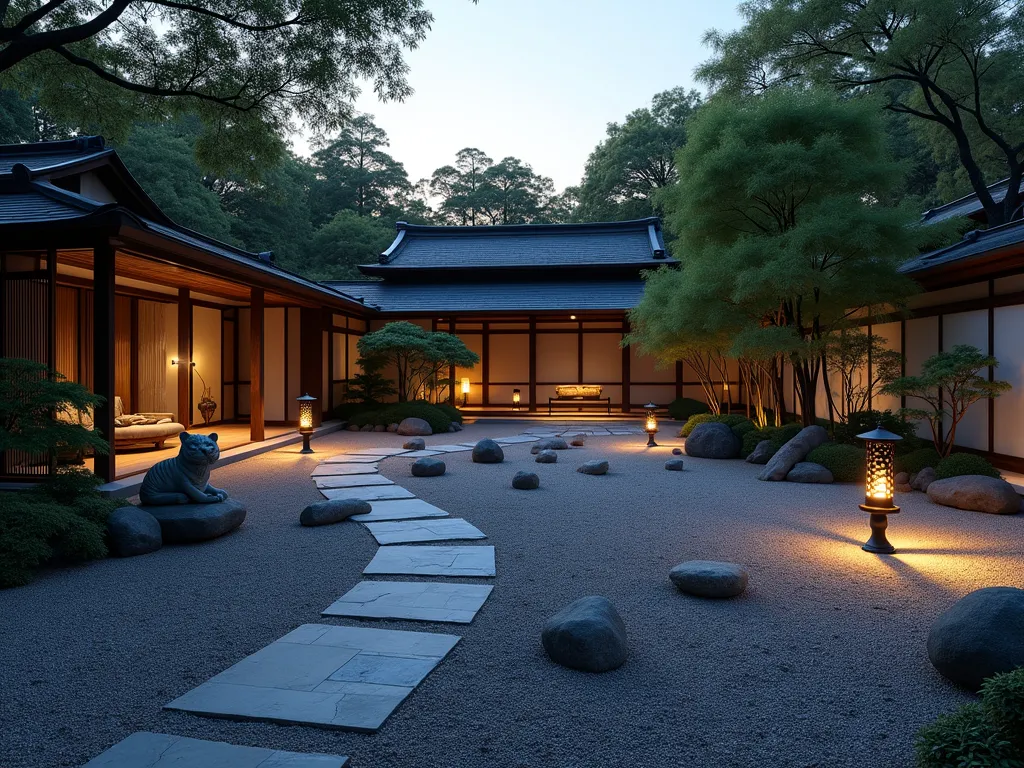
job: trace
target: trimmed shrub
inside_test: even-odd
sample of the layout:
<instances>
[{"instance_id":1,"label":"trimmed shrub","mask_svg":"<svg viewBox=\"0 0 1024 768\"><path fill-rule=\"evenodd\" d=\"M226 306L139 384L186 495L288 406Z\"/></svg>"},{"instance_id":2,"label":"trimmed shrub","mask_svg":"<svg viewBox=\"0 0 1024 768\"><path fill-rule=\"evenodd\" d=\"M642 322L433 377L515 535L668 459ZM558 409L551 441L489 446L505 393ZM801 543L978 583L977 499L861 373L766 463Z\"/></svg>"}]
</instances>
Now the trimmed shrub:
<instances>
[{"instance_id":1,"label":"trimmed shrub","mask_svg":"<svg viewBox=\"0 0 1024 768\"><path fill-rule=\"evenodd\" d=\"M897 455L895 462L895 471L898 472L916 473L927 467L935 468L942 460L937 451L933 447L929 447L921 448L901 456Z\"/></svg>"},{"instance_id":2,"label":"trimmed shrub","mask_svg":"<svg viewBox=\"0 0 1024 768\"><path fill-rule=\"evenodd\" d=\"M352 415L349 419L349 423L360 427L367 424L387 426L392 423L399 423L406 418L421 418L429 423L434 433L444 433L449 431L452 420L446 412L436 405L421 401L389 404L376 409L366 410Z\"/></svg>"},{"instance_id":3,"label":"trimmed shrub","mask_svg":"<svg viewBox=\"0 0 1024 768\"><path fill-rule=\"evenodd\" d=\"M724 414L713 419L716 421L725 424L731 428L747 423L752 423L743 414Z\"/></svg>"},{"instance_id":4,"label":"trimmed shrub","mask_svg":"<svg viewBox=\"0 0 1024 768\"><path fill-rule=\"evenodd\" d=\"M1024 750L1024 668L1019 668L1010 672L995 675L985 680L980 688L981 705L988 720L1020 750Z\"/></svg>"},{"instance_id":5,"label":"trimmed shrub","mask_svg":"<svg viewBox=\"0 0 1024 768\"><path fill-rule=\"evenodd\" d=\"M954 453L940 461L935 468L937 479L941 479L966 475L983 475L998 478L1002 476L985 457L967 453Z\"/></svg>"},{"instance_id":6,"label":"trimmed shrub","mask_svg":"<svg viewBox=\"0 0 1024 768\"><path fill-rule=\"evenodd\" d=\"M1024 764L1015 748L987 717L981 705L969 703L953 713L941 716L933 723L919 730L915 744L918 768L1024 768Z\"/></svg>"},{"instance_id":7,"label":"trimmed shrub","mask_svg":"<svg viewBox=\"0 0 1024 768\"><path fill-rule=\"evenodd\" d=\"M716 416L710 413L700 413L689 417L679 432L679 437L688 437L694 428L700 424L711 422L717 420Z\"/></svg>"},{"instance_id":8,"label":"trimmed shrub","mask_svg":"<svg viewBox=\"0 0 1024 768\"><path fill-rule=\"evenodd\" d=\"M436 403L435 407L439 408L444 414L448 416L451 421L461 424L463 423L463 414L458 408L447 403Z\"/></svg>"},{"instance_id":9,"label":"trimmed shrub","mask_svg":"<svg viewBox=\"0 0 1024 768\"><path fill-rule=\"evenodd\" d=\"M774 433L770 437L774 451L778 451L782 446L797 435L804 427L800 424L788 424L775 429Z\"/></svg>"},{"instance_id":10,"label":"trimmed shrub","mask_svg":"<svg viewBox=\"0 0 1024 768\"><path fill-rule=\"evenodd\" d=\"M745 432L742 436L743 441L742 454L744 458L752 453L760 442L771 439L775 432L775 427L768 427L761 429L755 429Z\"/></svg>"},{"instance_id":11,"label":"trimmed shrub","mask_svg":"<svg viewBox=\"0 0 1024 768\"><path fill-rule=\"evenodd\" d=\"M709 408L704 401L682 397L674 399L667 407L667 411L670 417L676 420L683 421L688 420L691 416L709 412Z\"/></svg>"},{"instance_id":12,"label":"trimmed shrub","mask_svg":"<svg viewBox=\"0 0 1024 768\"><path fill-rule=\"evenodd\" d=\"M756 426L752 421L745 419L741 422L731 426L732 431L739 437L742 439L748 432L756 431Z\"/></svg>"},{"instance_id":13,"label":"trimmed shrub","mask_svg":"<svg viewBox=\"0 0 1024 768\"><path fill-rule=\"evenodd\" d=\"M819 446L809 453L806 460L822 465L830 471L837 482L856 482L863 483L865 478L865 449L856 446L833 442L829 442Z\"/></svg>"}]
</instances>

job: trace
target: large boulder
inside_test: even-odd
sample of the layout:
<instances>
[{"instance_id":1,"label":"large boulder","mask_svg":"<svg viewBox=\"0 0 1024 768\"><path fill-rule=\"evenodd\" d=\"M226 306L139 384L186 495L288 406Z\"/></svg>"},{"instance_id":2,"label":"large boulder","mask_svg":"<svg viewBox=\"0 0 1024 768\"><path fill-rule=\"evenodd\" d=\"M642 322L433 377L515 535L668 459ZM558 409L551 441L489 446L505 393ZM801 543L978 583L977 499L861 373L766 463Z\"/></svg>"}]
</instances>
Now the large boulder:
<instances>
[{"instance_id":1,"label":"large boulder","mask_svg":"<svg viewBox=\"0 0 1024 768\"><path fill-rule=\"evenodd\" d=\"M114 554L121 557L135 556L149 553L160 549L163 542L160 524L154 516L147 511L134 506L125 506L113 511L107 521L108 538Z\"/></svg>"},{"instance_id":2,"label":"large boulder","mask_svg":"<svg viewBox=\"0 0 1024 768\"><path fill-rule=\"evenodd\" d=\"M828 432L818 424L804 428L794 437L782 446L768 462L765 468L759 476L759 480L772 481L780 481L785 480L788 474L796 464L803 461L811 451L828 440Z\"/></svg>"},{"instance_id":3,"label":"large boulder","mask_svg":"<svg viewBox=\"0 0 1024 768\"><path fill-rule=\"evenodd\" d=\"M746 462L759 465L767 464L773 455L772 441L767 439L758 442L754 450L746 458Z\"/></svg>"},{"instance_id":4,"label":"large boulder","mask_svg":"<svg viewBox=\"0 0 1024 768\"><path fill-rule=\"evenodd\" d=\"M558 664L575 669L592 672L605 672L621 666L627 658L628 650L625 625L612 603L607 598L600 596L591 596L578 599L548 619L542 628L542 643L549 657Z\"/></svg>"},{"instance_id":5,"label":"large boulder","mask_svg":"<svg viewBox=\"0 0 1024 768\"><path fill-rule=\"evenodd\" d=\"M412 451L423 450L425 449L425 442L422 437L415 437L406 441L403 445L403 449Z\"/></svg>"},{"instance_id":6,"label":"large boulder","mask_svg":"<svg viewBox=\"0 0 1024 768\"><path fill-rule=\"evenodd\" d=\"M669 578L680 591L697 596L711 598L729 598L742 594L746 588L748 580L748 572L742 565L726 562L695 560L679 564L670 571Z\"/></svg>"},{"instance_id":7,"label":"large boulder","mask_svg":"<svg viewBox=\"0 0 1024 768\"><path fill-rule=\"evenodd\" d=\"M531 490L539 488L540 483L539 476L535 473L522 471L518 471L512 481L512 488L522 490Z\"/></svg>"},{"instance_id":8,"label":"large boulder","mask_svg":"<svg viewBox=\"0 0 1024 768\"><path fill-rule=\"evenodd\" d=\"M913 476L910 483L912 489L926 493L931 484L936 480L936 473L934 468L930 467L925 467Z\"/></svg>"},{"instance_id":9,"label":"large boulder","mask_svg":"<svg viewBox=\"0 0 1024 768\"><path fill-rule=\"evenodd\" d=\"M434 433L429 423L423 419L414 417L408 417L401 421L397 429L397 434L405 436L428 436Z\"/></svg>"},{"instance_id":10,"label":"large boulder","mask_svg":"<svg viewBox=\"0 0 1024 768\"><path fill-rule=\"evenodd\" d=\"M1021 501L1020 497L1009 483L1002 479L979 475L966 475L932 481L928 486L927 494L930 500L938 504L968 510L997 514L1016 514L1020 509Z\"/></svg>"},{"instance_id":11,"label":"large boulder","mask_svg":"<svg viewBox=\"0 0 1024 768\"><path fill-rule=\"evenodd\" d=\"M503 451L500 445L492 439L483 439L476 443L472 450L472 461L475 463L499 463L503 461L504 457Z\"/></svg>"},{"instance_id":12,"label":"large boulder","mask_svg":"<svg viewBox=\"0 0 1024 768\"><path fill-rule=\"evenodd\" d=\"M445 462L439 459L431 457L422 457L413 462L411 466L411 475L418 477L434 477L443 475L446 470Z\"/></svg>"},{"instance_id":13,"label":"large boulder","mask_svg":"<svg viewBox=\"0 0 1024 768\"><path fill-rule=\"evenodd\" d=\"M1024 665L1024 590L1012 587L989 587L972 592L958 601L935 621L930 631L927 644L929 658L938 671L953 682L976 691L985 679L995 674L1009 671Z\"/></svg>"},{"instance_id":14,"label":"large boulder","mask_svg":"<svg viewBox=\"0 0 1024 768\"><path fill-rule=\"evenodd\" d=\"M603 475L607 473L609 466L608 460L590 460L577 468L577 472L590 475Z\"/></svg>"},{"instance_id":15,"label":"large boulder","mask_svg":"<svg viewBox=\"0 0 1024 768\"><path fill-rule=\"evenodd\" d=\"M709 422L697 425L685 440L685 448L687 456L716 459L732 459L738 457L742 448L742 440L725 424L714 422Z\"/></svg>"},{"instance_id":16,"label":"large boulder","mask_svg":"<svg viewBox=\"0 0 1024 768\"><path fill-rule=\"evenodd\" d=\"M189 543L207 540L219 537L239 527L246 517L246 507L236 500L230 498L222 502L197 504L159 505L138 506L148 512L159 521L163 543Z\"/></svg>"},{"instance_id":17,"label":"large boulder","mask_svg":"<svg viewBox=\"0 0 1024 768\"><path fill-rule=\"evenodd\" d=\"M304 526L319 526L340 522L354 515L367 514L373 510L369 502L361 499L349 498L347 499L334 499L313 503L306 507L300 515L300 524Z\"/></svg>"},{"instance_id":18,"label":"large boulder","mask_svg":"<svg viewBox=\"0 0 1024 768\"><path fill-rule=\"evenodd\" d=\"M790 482L807 483L817 483L826 484L834 482L834 478L830 470L819 464L811 462L798 462L787 474L785 479Z\"/></svg>"},{"instance_id":19,"label":"large boulder","mask_svg":"<svg viewBox=\"0 0 1024 768\"><path fill-rule=\"evenodd\" d=\"M548 449L537 452L535 460L536 463L557 463L557 453L553 450Z\"/></svg>"}]
</instances>

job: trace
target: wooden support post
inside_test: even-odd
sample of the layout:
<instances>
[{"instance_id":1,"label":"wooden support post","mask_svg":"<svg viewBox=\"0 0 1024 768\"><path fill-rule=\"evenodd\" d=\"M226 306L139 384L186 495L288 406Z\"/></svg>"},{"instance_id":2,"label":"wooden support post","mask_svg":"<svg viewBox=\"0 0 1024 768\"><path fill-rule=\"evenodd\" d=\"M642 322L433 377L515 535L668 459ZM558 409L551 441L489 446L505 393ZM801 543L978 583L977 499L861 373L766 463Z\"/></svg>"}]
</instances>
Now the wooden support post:
<instances>
[{"instance_id":1,"label":"wooden support post","mask_svg":"<svg viewBox=\"0 0 1024 768\"><path fill-rule=\"evenodd\" d=\"M490 355L490 336L489 323L485 322L482 325L481 371L481 402L483 407L489 406L489 383L490 377L489 373Z\"/></svg>"},{"instance_id":2,"label":"wooden support post","mask_svg":"<svg viewBox=\"0 0 1024 768\"><path fill-rule=\"evenodd\" d=\"M536 317L531 315L529 318L529 383L528 387L529 395L529 412L536 412L538 408L537 401L537 338Z\"/></svg>"},{"instance_id":3,"label":"wooden support post","mask_svg":"<svg viewBox=\"0 0 1024 768\"><path fill-rule=\"evenodd\" d=\"M318 309L300 308L300 373L299 392L295 396L307 394L317 398L318 402L314 408L314 427L320 427L322 420L322 411L325 405L325 394L323 390L323 313Z\"/></svg>"},{"instance_id":4,"label":"wooden support post","mask_svg":"<svg viewBox=\"0 0 1024 768\"><path fill-rule=\"evenodd\" d=\"M632 355L630 346L623 346L621 351L622 355L622 360L621 364L622 372L622 383L621 408L624 413L630 413L631 394L630 389L631 359ZM628 321L624 319L622 325L622 332L624 338L629 331Z\"/></svg>"},{"instance_id":5,"label":"wooden support post","mask_svg":"<svg viewBox=\"0 0 1024 768\"><path fill-rule=\"evenodd\" d=\"M57 368L56 353L57 296L57 253L55 247L49 247L47 251L47 356L47 364L51 371Z\"/></svg>"},{"instance_id":6,"label":"wooden support post","mask_svg":"<svg viewBox=\"0 0 1024 768\"><path fill-rule=\"evenodd\" d=\"M93 247L94 294L93 319L93 392L105 399L96 407L94 415L94 427L110 445L107 456L97 454L94 458L94 474L106 482L114 481L116 474L114 426L115 370L114 343L115 329L115 250L108 241Z\"/></svg>"},{"instance_id":7,"label":"wooden support post","mask_svg":"<svg viewBox=\"0 0 1024 768\"><path fill-rule=\"evenodd\" d=\"M449 403L452 407L456 405L456 365L450 365L449 370ZM449 317L449 333L452 335L456 335L456 321L454 317Z\"/></svg>"},{"instance_id":8,"label":"wooden support post","mask_svg":"<svg viewBox=\"0 0 1024 768\"><path fill-rule=\"evenodd\" d=\"M177 310L177 414L178 420L186 429L192 424L191 369L191 357L193 314L190 290L184 287L179 288Z\"/></svg>"},{"instance_id":9,"label":"wooden support post","mask_svg":"<svg viewBox=\"0 0 1024 768\"><path fill-rule=\"evenodd\" d=\"M995 398L988 398L988 412L987 449L991 459L994 449ZM990 304L987 311L987 354L991 357L995 357L994 306ZM995 280L991 278L988 282L988 295L991 300L995 297ZM989 382L994 381L994 366L988 366L987 377Z\"/></svg>"},{"instance_id":10,"label":"wooden support post","mask_svg":"<svg viewBox=\"0 0 1024 768\"><path fill-rule=\"evenodd\" d=\"M263 385L264 357L264 290L259 288L250 288L250 313L250 440L255 442L265 440Z\"/></svg>"}]
</instances>

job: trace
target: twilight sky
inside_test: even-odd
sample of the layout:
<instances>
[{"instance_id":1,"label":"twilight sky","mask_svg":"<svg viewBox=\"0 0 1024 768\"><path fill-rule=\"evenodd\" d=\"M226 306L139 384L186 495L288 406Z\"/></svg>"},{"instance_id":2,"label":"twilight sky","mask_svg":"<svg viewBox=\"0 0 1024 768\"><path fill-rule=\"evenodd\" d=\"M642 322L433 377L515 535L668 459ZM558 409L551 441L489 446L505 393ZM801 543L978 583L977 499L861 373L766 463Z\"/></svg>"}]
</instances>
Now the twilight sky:
<instances>
[{"instance_id":1,"label":"twilight sky","mask_svg":"<svg viewBox=\"0 0 1024 768\"><path fill-rule=\"evenodd\" d=\"M369 89L357 101L358 110L372 114L391 139L391 154L405 165L411 180L428 177L436 167L453 162L456 151L469 145L481 149L496 161L511 154L532 165L536 172L552 177L558 190L580 181L587 156L604 135L608 121L621 121L630 110L648 105L654 93L679 85L694 87L693 68L709 56L700 39L709 27L731 29L740 25L733 0L480 0L476 6L468 0L425 0L436 20L422 47L408 54L410 81L416 92L403 103L381 104ZM304 143L297 142L296 150L305 153Z\"/></svg>"}]
</instances>

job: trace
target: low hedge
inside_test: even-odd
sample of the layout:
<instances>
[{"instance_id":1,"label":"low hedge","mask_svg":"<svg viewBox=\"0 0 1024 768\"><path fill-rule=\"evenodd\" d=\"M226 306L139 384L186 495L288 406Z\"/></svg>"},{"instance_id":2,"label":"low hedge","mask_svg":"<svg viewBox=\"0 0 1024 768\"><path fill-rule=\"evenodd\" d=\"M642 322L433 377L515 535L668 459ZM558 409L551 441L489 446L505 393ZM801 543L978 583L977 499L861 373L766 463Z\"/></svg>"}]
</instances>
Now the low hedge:
<instances>
[{"instance_id":1,"label":"low hedge","mask_svg":"<svg viewBox=\"0 0 1024 768\"><path fill-rule=\"evenodd\" d=\"M108 553L105 539L107 518L113 510L127 505L125 501L102 498L95 489L99 482L92 474L83 469L60 469L52 478L35 489L24 491L0 492L0 588L23 585L31 581L37 568L48 563L61 561L76 562L104 558Z\"/></svg>"},{"instance_id":2,"label":"low hedge","mask_svg":"<svg viewBox=\"0 0 1024 768\"><path fill-rule=\"evenodd\" d=\"M679 437L688 437L695 427L701 424L716 421L718 417L710 413L699 413L688 418L686 422L680 430Z\"/></svg>"},{"instance_id":3,"label":"low hedge","mask_svg":"<svg viewBox=\"0 0 1024 768\"><path fill-rule=\"evenodd\" d=\"M379 407L355 413L348 420L349 424L361 427L368 424L374 426L380 425L387 426L393 423L399 423L406 418L419 418L425 420L431 427L434 433L444 433L449 431L453 419L446 410L451 407L428 403L424 401L386 404Z\"/></svg>"},{"instance_id":4,"label":"low hedge","mask_svg":"<svg viewBox=\"0 0 1024 768\"><path fill-rule=\"evenodd\" d=\"M707 404L703 401L691 398L680 397L672 401L667 407L667 411L670 417L679 421L686 421L692 416L697 414L708 413L710 409Z\"/></svg>"},{"instance_id":5,"label":"low hedge","mask_svg":"<svg viewBox=\"0 0 1024 768\"><path fill-rule=\"evenodd\" d=\"M942 459L934 447L928 447L922 448L903 455L897 455L895 459L895 472L906 472L911 474L919 472L926 467L930 467L935 468Z\"/></svg>"},{"instance_id":6,"label":"low hedge","mask_svg":"<svg viewBox=\"0 0 1024 768\"><path fill-rule=\"evenodd\" d=\"M1002 476L985 457L967 453L954 453L943 459L935 466L936 478L941 479L966 475L983 475L998 478Z\"/></svg>"},{"instance_id":7,"label":"low hedge","mask_svg":"<svg viewBox=\"0 0 1024 768\"><path fill-rule=\"evenodd\" d=\"M817 447L808 454L806 461L816 463L825 467L830 471L837 482L863 483L865 478L865 449L857 446L833 442L828 442Z\"/></svg>"},{"instance_id":8,"label":"low hedge","mask_svg":"<svg viewBox=\"0 0 1024 768\"><path fill-rule=\"evenodd\" d=\"M681 437L688 437L695 427L700 424L712 422L726 424L740 437L750 430L755 428L753 423L743 415L737 414L724 414L698 413L689 417L681 429L679 435Z\"/></svg>"}]
</instances>

